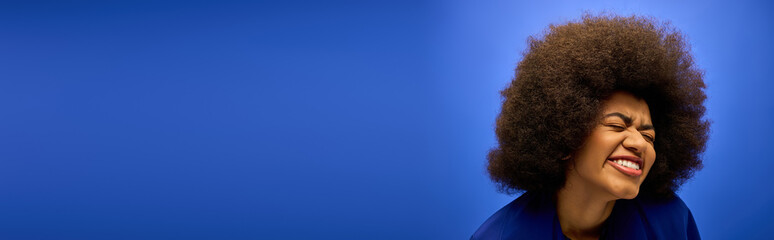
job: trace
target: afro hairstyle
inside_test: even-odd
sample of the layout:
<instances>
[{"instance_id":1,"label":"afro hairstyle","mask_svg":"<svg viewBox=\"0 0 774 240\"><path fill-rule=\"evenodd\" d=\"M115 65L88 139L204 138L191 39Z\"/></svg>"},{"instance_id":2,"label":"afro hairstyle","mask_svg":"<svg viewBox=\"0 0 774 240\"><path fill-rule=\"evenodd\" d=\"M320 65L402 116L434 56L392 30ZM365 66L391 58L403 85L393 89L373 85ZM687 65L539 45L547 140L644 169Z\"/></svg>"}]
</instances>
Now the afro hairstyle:
<instances>
[{"instance_id":1,"label":"afro hairstyle","mask_svg":"<svg viewBox=\"0 0 774 240\"><path fill-rule=\"evenodd\" d=\"M502 109L496 120L496 133L498 145L489 152L487 171L501 192L510 193L525 191L556 193L565 183L569 161L561 160L580 148L600 119L603 100L616 91L627 91L646 101L650 109L652 121L658 135L654 143L657 158L640 189L640 195L664 197L672 194L702 166L701 155L708 139L709 121L705 120L703 69L697 69L684 36L667 22L660 22L650 17L632 16L625 17L611 14L592 15L587 13L579 20L549 26L542 35L528 38L528 46L515 70L515 77L501 93L503 98Z\"/></svg>"}]
</instances>

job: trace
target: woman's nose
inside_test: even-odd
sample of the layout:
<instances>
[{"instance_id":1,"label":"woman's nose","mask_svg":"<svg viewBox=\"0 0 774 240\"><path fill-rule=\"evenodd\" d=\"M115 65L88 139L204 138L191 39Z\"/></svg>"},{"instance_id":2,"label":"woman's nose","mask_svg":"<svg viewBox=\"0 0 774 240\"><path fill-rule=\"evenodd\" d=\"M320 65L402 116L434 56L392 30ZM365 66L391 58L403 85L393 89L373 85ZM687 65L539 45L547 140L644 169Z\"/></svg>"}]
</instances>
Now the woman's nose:
<instances>
[{"instance_id":1,"label":"woman's nose","mask_svg":"<svg viewBox=\"0 0 774 240\"><path fill-rule=\"evenodd\" d=\"M638 155L642 153L646 147L648 143L642 135L637 132L633 132L635 133L631 133L624 139L623 144L624 147L638 154Z\"/></svg>"}]
</instances>

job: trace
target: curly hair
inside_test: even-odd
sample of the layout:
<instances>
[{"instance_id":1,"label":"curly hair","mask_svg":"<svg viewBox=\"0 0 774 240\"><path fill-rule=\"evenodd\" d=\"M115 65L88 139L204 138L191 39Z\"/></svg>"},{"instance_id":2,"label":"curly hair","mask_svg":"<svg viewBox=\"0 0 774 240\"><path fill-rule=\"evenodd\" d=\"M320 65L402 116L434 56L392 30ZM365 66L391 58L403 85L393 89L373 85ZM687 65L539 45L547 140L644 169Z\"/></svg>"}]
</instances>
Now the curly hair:
<instances>
[{"instance_id":1,"label":"curly hair","mask_svg":"<svg viewBox=\"0 0 774 240\"><path fill-rule=\"evenodd\" d=\"M584 14L580 20L558 25L550 25L543 35L528 38L529 45L515 71L515 77L508 87L501 91L503 102L501 113L497 116L496 131L498 145L489 152L487 170L501 192L510 193L525 191L555 193L564 185L569 161L560 160L580 148L600 119L603 100L616 91L627 91L646 101L649 106L654 127L659 133L653 146L658 156L640 190L640 195L661 196L671 195L702 166L701 155L708 139L709 123L705 118L703 70L697 68L683 35L667 22L659 22L650 17Z\"/></svg>"}]
</instances>

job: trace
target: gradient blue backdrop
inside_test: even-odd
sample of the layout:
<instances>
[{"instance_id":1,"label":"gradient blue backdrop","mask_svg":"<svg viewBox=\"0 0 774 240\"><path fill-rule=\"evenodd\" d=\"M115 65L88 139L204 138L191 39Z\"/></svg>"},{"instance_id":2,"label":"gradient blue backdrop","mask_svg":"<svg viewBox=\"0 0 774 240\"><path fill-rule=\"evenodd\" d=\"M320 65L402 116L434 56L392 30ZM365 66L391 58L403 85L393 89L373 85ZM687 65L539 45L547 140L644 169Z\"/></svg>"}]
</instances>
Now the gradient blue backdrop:
<instances>
[{"instance_id":1,"label":"gradient blue backdrop","mask_svg":"<svg viewBox=\"0 0 774 240\"><path fill-rule=\"evenodd\" d=\"M458 1L357 2L117 1L0 1L0 239L467 239L489 215L516 197L498 194L485 173L485 154L495 143L493 124L501 102L498 93L510 80L528 36L540 33L547 25L578 18L584 10L647 14L670 21L689 36L698 64L706 70L708 116L714 123L703 170L679 192L692 210L704 239L768 239L774 224L774 193L767 177L774 163L771 157L774 109L771 77L774 5L756 1L541 1Z\"/></svg>"}]
</instances>

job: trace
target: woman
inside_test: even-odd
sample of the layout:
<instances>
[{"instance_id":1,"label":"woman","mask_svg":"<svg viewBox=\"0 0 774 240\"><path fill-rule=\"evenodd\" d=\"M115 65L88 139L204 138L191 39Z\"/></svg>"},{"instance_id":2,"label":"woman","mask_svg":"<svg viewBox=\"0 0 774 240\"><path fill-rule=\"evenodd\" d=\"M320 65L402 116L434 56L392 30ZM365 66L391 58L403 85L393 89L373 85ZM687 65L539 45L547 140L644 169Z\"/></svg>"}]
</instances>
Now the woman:
<instances>
[{"instance_id":1,"label":"woman","mask_svg":"<svg viewBox=\"0 0 774 240\"><path fill-rule=\"evenodd\" d=\"M699 239L699 234L690 211L674 192L701 167L700 155L705 149L709 124L703 117L705 113L703 72L696 67L683 36L668 24L642 17L598 16L584 15L581 20L557 26L551 24L543 37L529 39L529 47L516 69L515 79L502 93L504 100L501 113L497 119L496 133L499 145L488 154L488 172L503 192L527 192L490 217L471 238L480 239Z\"/></svg>"}]
</instances>

